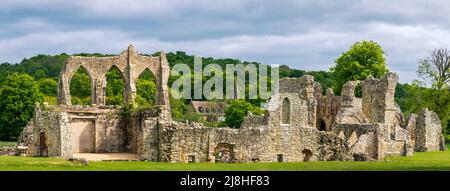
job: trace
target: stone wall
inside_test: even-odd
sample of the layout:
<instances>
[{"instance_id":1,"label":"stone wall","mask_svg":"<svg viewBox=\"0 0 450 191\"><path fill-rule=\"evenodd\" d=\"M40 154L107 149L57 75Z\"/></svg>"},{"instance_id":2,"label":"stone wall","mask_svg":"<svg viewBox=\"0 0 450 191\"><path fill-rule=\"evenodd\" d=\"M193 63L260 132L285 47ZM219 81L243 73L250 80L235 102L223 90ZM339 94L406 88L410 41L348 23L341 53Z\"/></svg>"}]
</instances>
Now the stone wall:
<instances>
[{"instance_id":1,"label":"stone wall","mask_svg":"<svg viewBox=\"0 0 450 191\"><path fill-rule=\"evenodd\" d=\"M160 161L173 162L250 162L254 161L273 162L285 162L341 160L352 160L352 154L347 146L347 142L332 132L322 132L316 129L317 85L311 76L304 76L300 78L288 78L280 80L280 94L271 97L267 104L268 109L263 116L250 116L245 119L240 129L222 128L209 128L199 124L191 124L172 122L159 122L159 143Z\"/></svg>"},{"instance_id":2,"label":"stone wall","mask_svg":"<svg viewBox=\"0 0 450 191\"><path fill-rule=\"evenodd\" d=\"M30 154L36 156L54 156L71 157L74 152L93 152L98 153L121 152L137 152L135 131L136 126L132 125L128 126L127 120L123 120L119 114L120 110L113 107L93 107L71 106L47 106L42 108L38 106L33 121L33 131L32 136L34 137L31 144L25 145L29 147ZM78 144L88 144L89 140L93 140L92 144L93 150L85 151L81 151L73 146L81 146ZM88 128L92 128L92 131L83 132L79 134L72 128L83 128L85 122L90 124Z\"/></svg>"},{"instance_id":3,"label":"stone wall","mask_svg":"<svg viewBox=\"0 0 450 191\"><path fill-rule=\"evenodd\" d=\"M65 63L59 77L58 96L58 105L71 105L70 82L73 75L80 67L85 69L90 77L92 90L91 94L92 100L92 104L99 105L104 105L106 100L105 99L106 77L106 73L113 67L118 69L125 83L124 92L125 100L128 102L134 102L137 92L135 84L140 75L147 69L151 71L155 78L156 82L156 105L163 105L170 111L169 95L168 93L169 89L167 85L170 70L169 65L164 52L158 57L144 56L139 54L131 44L127 50L122 52L119 56L101 57L91 57L71 56ZM171 119L171 114L167 116Z\"/></svg>"},{"instance_id":4,"label":"stone wall","mask_svg":"<svg viewBox=\"0 0 450 191\"><path fill-rule=\"evenodd\" d=\"M297 128L286 126L281 126L276 128L258 127L245 127L240 129L222 128L211 128L205 127L200 124L189 124L173 122L162 128L160 138L160 161L173 162L190 162L190 159L194 158L194 162L220 162L222 157L216 149L222 145L229 145L232 149L233 157L226 162L288 162L343 160L352 160L352 156L346 145L346 142L332 133L320 132L314 128Z\"/></svg>"},{"instance_id":5,"label":"stone wall","mask_svg":"<svg viewBox=\"0 0 450 191\"><path fill-rule=\"evenodd\" d=\"M0 147L0 156L15 156L16 154L17 149L16 147L6 146L2 146L4 147Z\"/></svg>"},{"instance_id":6,"label":"stone wall","mask_svg":"<svg viewBox=\"0 0 450 191\"><path fill-rule=\"evenodd\" d=\"M337 114L340 109L341 105L341 97L339 96L335 96L332 89L330 87L327 91L325 96L320 95L317 99L318 100L317 109L317 117L316 128L320 130L331 131L332 124L334 121Z\"/></svg>"},{"instance_id":7,"label":"stone wall","mask_svg":"<svg viewBox=\"0 0 450 191\"><path fill-rule=\"evenodd\" d=\"M394 73L388 73L379 79L370 76L361 82L362 94L362 108L365 115L371 123L380 123L393 124L395 119L396 109L394 100L395 88L397 84L398 80L398 75Z\"/></svg>"},{"instance_id":8,"label":"stone wall","mask_svg":"<svg viewBox=\"0 0 450 191\"><path fill-rule=\"evenodd\" d=\"M415 138L415 151L437 151L446 149L445 142L444 138L442 134L442 127L439 118L436 113L431 111L427 109L422 109L418 114L416 119L415 132L414 130Z\"/></svg>"}]
</instances>

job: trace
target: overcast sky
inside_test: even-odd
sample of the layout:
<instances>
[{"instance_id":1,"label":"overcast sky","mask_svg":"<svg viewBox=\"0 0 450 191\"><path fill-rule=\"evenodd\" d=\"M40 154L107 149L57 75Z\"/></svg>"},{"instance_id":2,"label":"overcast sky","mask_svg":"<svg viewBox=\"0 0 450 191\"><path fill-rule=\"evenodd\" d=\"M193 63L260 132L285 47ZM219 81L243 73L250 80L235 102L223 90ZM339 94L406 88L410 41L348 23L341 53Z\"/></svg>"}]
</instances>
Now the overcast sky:
<instances>
[{"instance_id":1,"label":"overcast sky","mask_svg":"<svg viewBox=\"0 0 450 191\"><path fill-rule=\"evenodd\" d=\"M374 0L370 1L342 0L287 0L283 1L255 0L248 1L240 0L168 0L164 1L134 0L79 0L75 1L41 0L0 0L0 62L20 62L23 58L41 54L49 54L91 52L118 54L131 43L142 53L152 53L160 50L169 51L181 50L191 54L207 57L226 58L236 58L248 61L255 61L267 64L284 64L294 68L308 70L327 70L334 65L334 60L355 42L362 40L373 40L379 43L387 53L387 60L390 70L399 73L401 82L409 82L417 78L416 72L418 60L427 56L433 48L450 47L450 1L401 0Z\"/></svg>"}]
</instances>

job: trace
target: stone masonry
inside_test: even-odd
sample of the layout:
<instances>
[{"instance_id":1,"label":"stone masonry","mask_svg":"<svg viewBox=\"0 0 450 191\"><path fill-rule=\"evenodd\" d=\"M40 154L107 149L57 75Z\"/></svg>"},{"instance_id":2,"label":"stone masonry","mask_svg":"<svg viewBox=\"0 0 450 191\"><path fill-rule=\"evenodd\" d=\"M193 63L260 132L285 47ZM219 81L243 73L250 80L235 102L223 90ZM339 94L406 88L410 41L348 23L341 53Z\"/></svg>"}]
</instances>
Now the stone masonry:
<instances>
[{"instance_id":1,"label":"stone masonry","mask_svg":"<svg viewBox=\"0 0 450 191\"><path fill-rule=\"evenodd\" d=\"M75 153L133 153L140 156L141 160L152 161L185 163L192 162L283 162L381 160L386 156L397 156L412 155L414 151L445 150L439 119L435 113L426 109L405 121L403 114L394 100L394 93L398 78L397 74L389 73L379 79L369 77L362 81L350 81L345 84L339 97L330 89L322 96L322 89L312 76L307 75L299 78L288 78L280 79L280 94L273 95L266 103L267 109L262 116L248 115L239 129L225 128L211 128L198 123L183 123L173 121L171 117L167 83L170 69L164 53L157 57L142 56L130 45L127 50L116 56L99 58L95 57L72 57L67 60L60 76L58 106L37 106L34 117L21 137L20 146L27 148L26 154L36 156L57 156L69 158ZM148 67L157 79L157 106L128 115L123 115L122 108L115 106L105 106L106 72L112 67L117 67L121 72L125 82L125 99L132 103L136 95L135 83L140 74ZM80 66L86 69L92 81L92 106L72 106L69 87L71 76ZM355 88L361 86L362 97L355 96Z\"/></svg>"}]
</instances>

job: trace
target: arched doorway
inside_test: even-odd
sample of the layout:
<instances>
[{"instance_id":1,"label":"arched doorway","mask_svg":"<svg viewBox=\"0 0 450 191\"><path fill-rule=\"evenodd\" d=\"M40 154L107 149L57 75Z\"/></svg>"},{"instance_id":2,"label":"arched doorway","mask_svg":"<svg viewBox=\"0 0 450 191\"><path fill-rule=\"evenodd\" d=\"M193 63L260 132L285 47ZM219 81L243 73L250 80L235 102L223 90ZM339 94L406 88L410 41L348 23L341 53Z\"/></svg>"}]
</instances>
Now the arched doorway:
<instances>
[{"instance_id":1,"label":"arched doorway","mask_svg":"<svg viewBox=\"0 0 450 191\"><path fill-rule=\"evenodd\" d=\"M303 162L309 162L312 156L312 152L310 150L306 149L302 151L303 157Z\"/></svg>"},{"instance_id":2,"label":"arched doorway","mask_svg":"<svg viewBox=\"0 0 450 191\"><path fill-rule=\"evenodd\" d=\"M322 119L320 119L319 122L319 130L322 131L326 131L327 129L326 128L326 124L324 120Z\"/></svg>"}]
</instances>

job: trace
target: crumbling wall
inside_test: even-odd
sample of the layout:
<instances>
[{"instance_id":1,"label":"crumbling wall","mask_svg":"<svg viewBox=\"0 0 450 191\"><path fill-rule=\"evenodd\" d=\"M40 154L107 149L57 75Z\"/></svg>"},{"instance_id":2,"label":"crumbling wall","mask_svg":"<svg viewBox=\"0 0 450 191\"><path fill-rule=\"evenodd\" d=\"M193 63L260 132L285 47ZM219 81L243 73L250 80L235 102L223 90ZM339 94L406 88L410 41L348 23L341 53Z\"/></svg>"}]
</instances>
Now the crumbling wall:
<instances>
[{"instance_id":1,"label":"crumbling wall","mask_svg":"<svg viewBox=\"0 0 450 191\"><path fill-rule=\"evenodd\" d=\"M335 96L332 89L330 87L327 91L325 96L320 96L317 98L318 102L317 107L317 117L316 128L320 130L331 131L332 124L334 121L337 114L341 107L341 97L339 96Z\"/></svg>"},{"instance_id":2,"label":"crumbling wall","mask_svg":"<svg viewBox=\"0 0 450 191\"><path fill-rule=\"evenodd\" d=\"M165 106L167 110L170 110L169 96L168 93L169 89L167 85L170 70L169 65L164 52L163 51L159 57L153 57L140 55L131 44L126 51L123 51L119 56L101 57L91 57L71 56L65 63L59 77L58 96L58 105L71 105L70 82L74 73L81 67L86 69L91 81L92 93L91 91L92 104L99 105L105 105L105 91L107 83L106 74L113 66L118 69L125 83L124 92L125 100L128 102L134 102L137 92L135 84L141 73L148 69L151 71L155 78L156 82L156 104ZM166 117L171 118L171 114Z\"/></svg>"},{"instance_id":3,"label":"crumbling wall","mask_svg":"<svg viewBox=\"0 0 450 191\"><path fill-rule=\"evenodd\" d=\"M358 81L347 81L349 82L345 83L342 89L341 96L341 104L340 109L336 114L334 123L341 124L358 124L367 123L368 121L362 110L362 99L358 97L355 96L355 91L356 87L361 83Z\"/></svg>"},{"instance_id":4,"label":"crumbling wall","mask_svg":"<svg viewBox=\"0 0 450 191\"><path fill-rule=\"evenodd\" d=\"M442 132L442 128L440 120L436 113L427 109L422 109L417 115L415 129L414 133L415 135L415 151L423 152L426 151L437 151L446 149L445 145L445 141Z\"/></svg>"},{"instance_id":5,"label":"crumbling wall","mask_svg":"<svg viewBox=\"0 0 450 191\"><path fill-rule=\"evenodd\" d=\"M396 115L396 109L394 100L395 88L397 84L398 80L398 75L394 73L388 73L379 79L370 76L361 82L362 94L362 108L365 115L371 123L382 123L391 124L395 123Z\"/></svg>"},{"instance_id":6,"label":"crumbling wall","mask_svg":"<svg viewBox=\"0 0 450 191\"><path fill-rule=\"evenodd\" d=\"M220 162L222 157L218 151L221 146L228 145L228 150L232 149L231 153L233 157L229 162L255 162L259 161L266 162L289 162L341 160L352 160L352 155L345 141L334 134L329 132L322 132L312 127L274 126L263 125L249 126L243 126L239 129L223 128L209 128L197 123L190 124L174 122L161 126L160 143L160 161L173 162ZM246 120L253 120L250 117Z\"/></svg>"},{"instance_id":7,"label":"crumbling wall","mask_svg":"<svg viewBox=\"0 0 450 191\"><path fill-rule=\"evenodd\" d=\"M69 156L67 150L71 148L71 144L65 144L65 140L70 139L70 133L60 129L68 129L69 123L69 117L68 113L64 112L47 111L43 110L39 107L37 107L35 113L33 121L33 137L32 143L28 145L29 149L28 153L30 153L34 156Z\"/></svg>"},{"instance_id":8,"label":"crumbling wall","mask_svg":"<svg viewBox=\"0 0 450 191\"><path fill-rule=\"evenodd\" d=\"M136 142L136 133L137 125L131 124L131 120L123 119L120 115L120 110L114 107L98 106L94 107L82 106L46 106L43 108L37 107L31 126L32 134L27 136L32 137L32 143L28 144L26 139L19 145L28 147L28 154L36 156L53 156L72 157L73 153L79 151L73 147L75 139L79 139L79 141L83 141L82 137L73 137L75 132L72 128L77 128L85 121L91 123L90 128L94 129L87 134L83 134L83 136L92 136L94 149L88 152L101 153L128 152L137 153ZM29 131L29 127L25 130Z\"/></svg>"}]
</instances>

